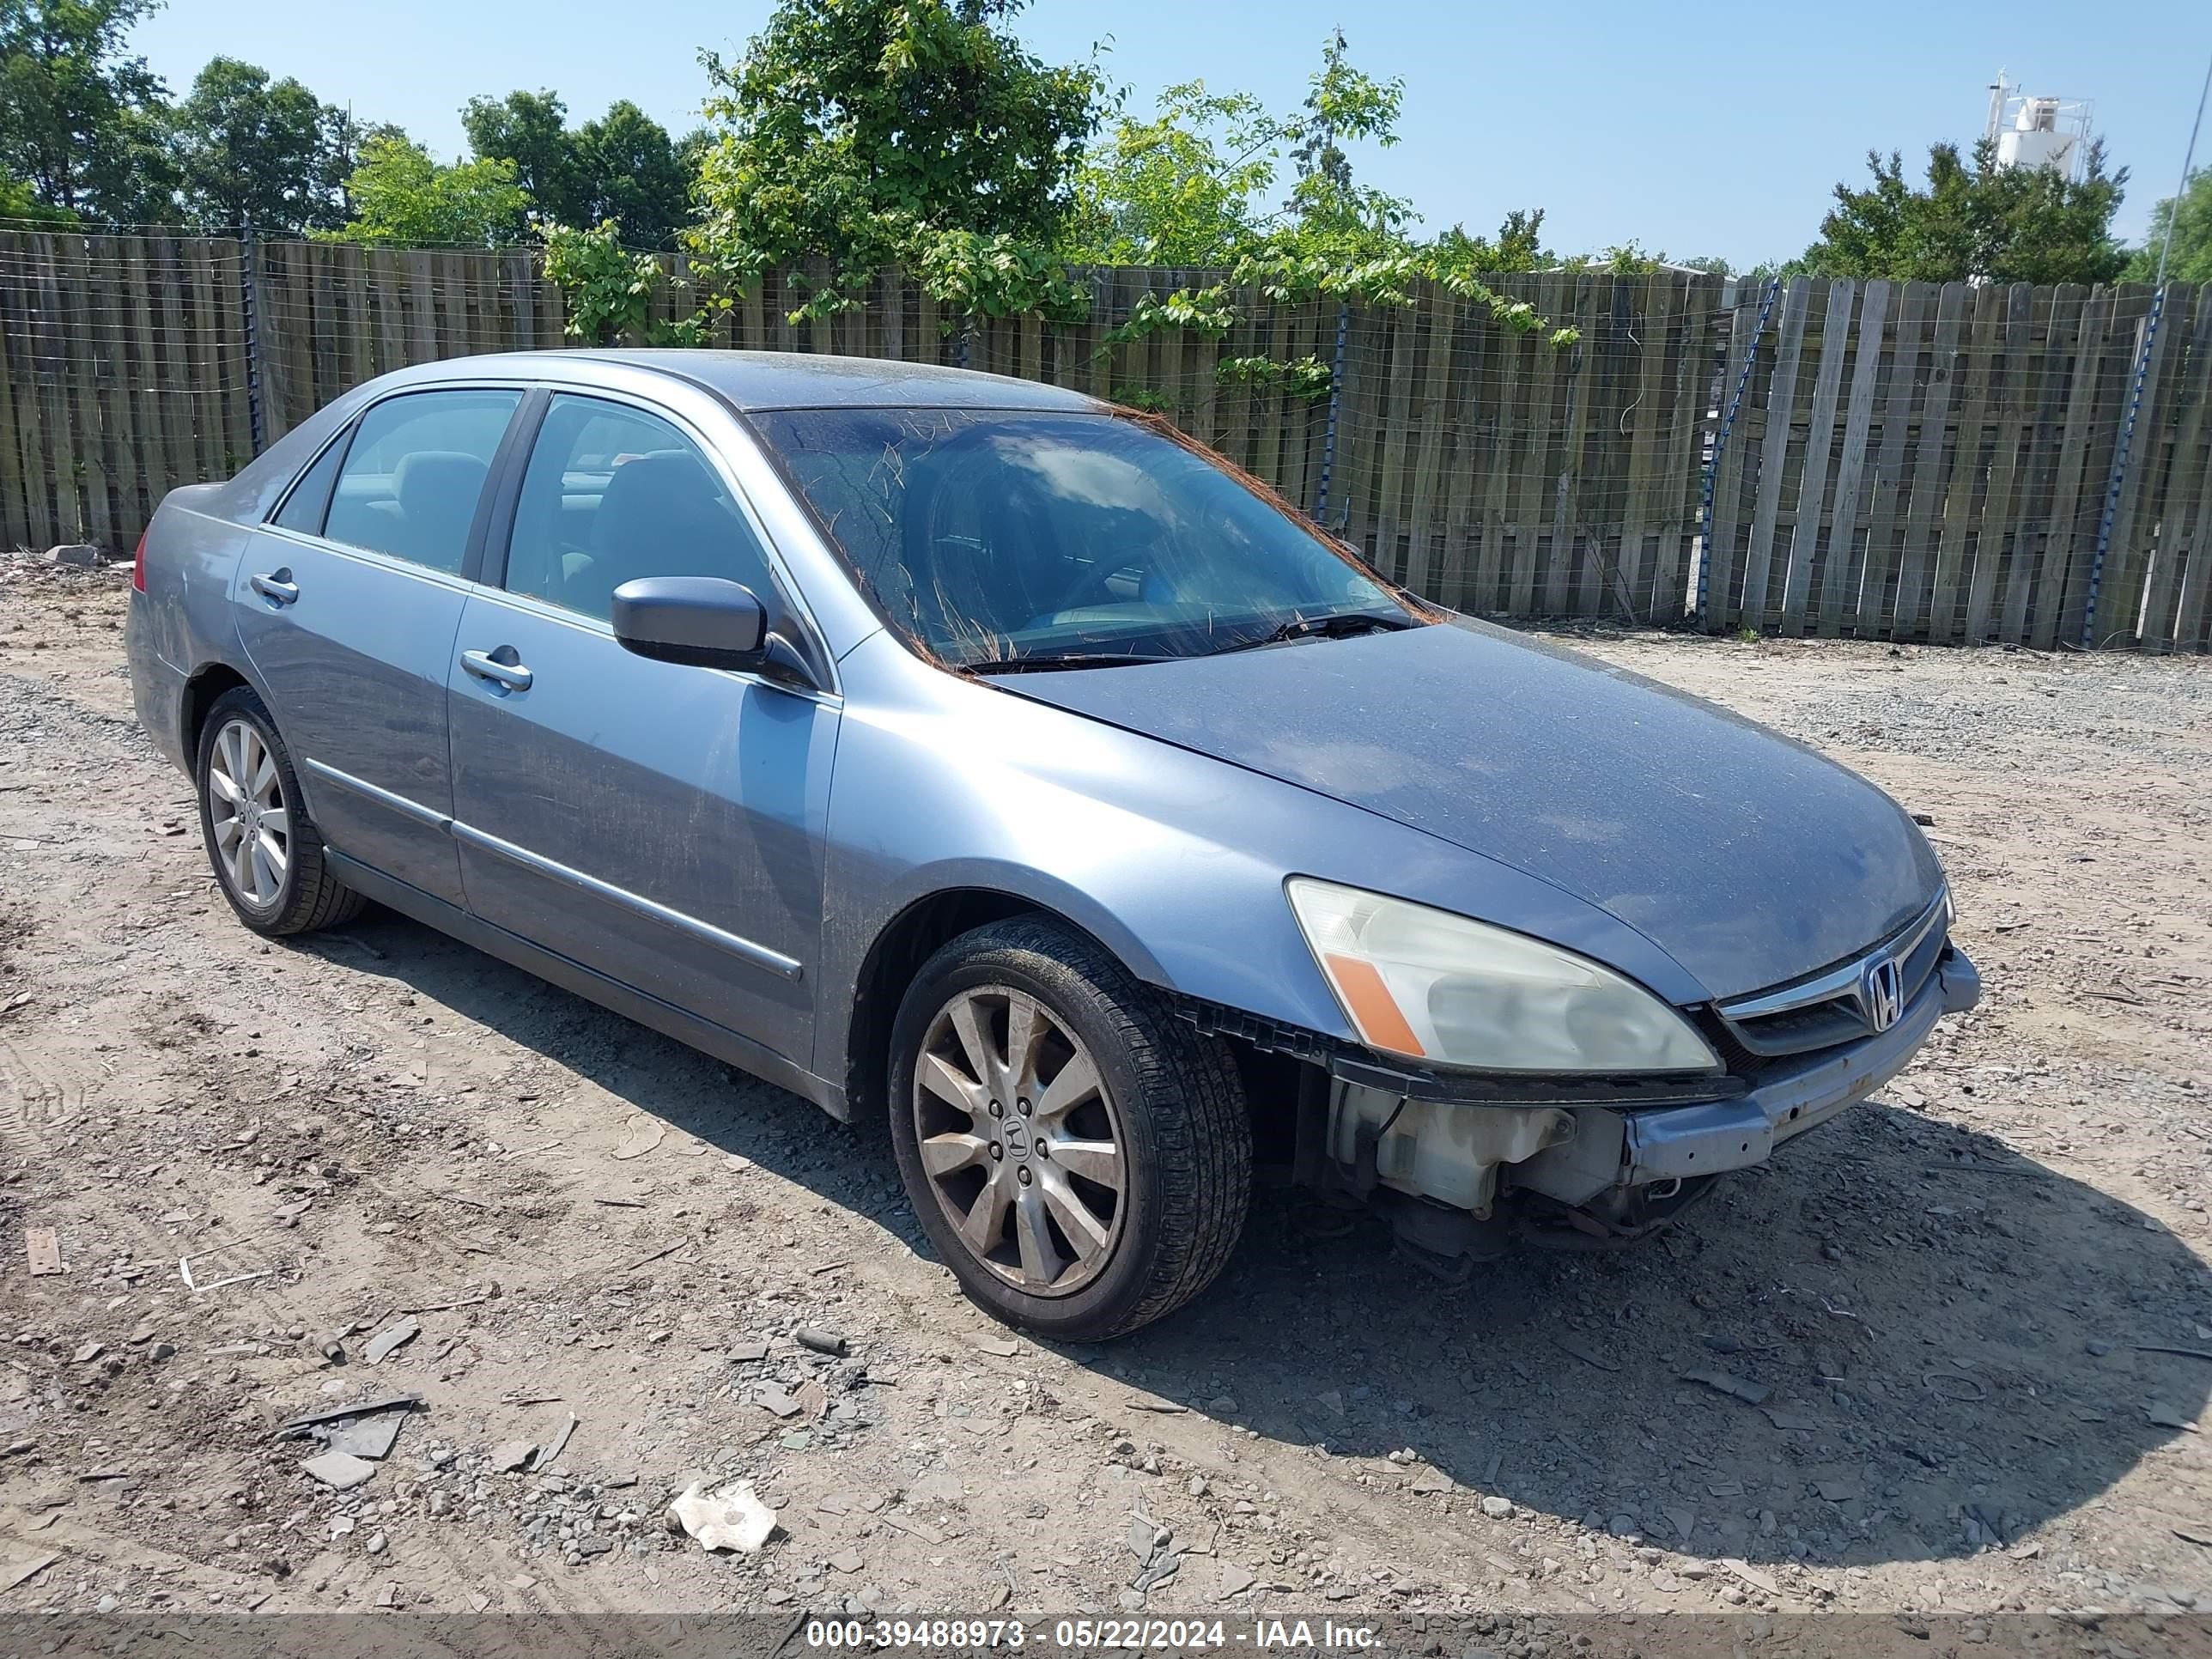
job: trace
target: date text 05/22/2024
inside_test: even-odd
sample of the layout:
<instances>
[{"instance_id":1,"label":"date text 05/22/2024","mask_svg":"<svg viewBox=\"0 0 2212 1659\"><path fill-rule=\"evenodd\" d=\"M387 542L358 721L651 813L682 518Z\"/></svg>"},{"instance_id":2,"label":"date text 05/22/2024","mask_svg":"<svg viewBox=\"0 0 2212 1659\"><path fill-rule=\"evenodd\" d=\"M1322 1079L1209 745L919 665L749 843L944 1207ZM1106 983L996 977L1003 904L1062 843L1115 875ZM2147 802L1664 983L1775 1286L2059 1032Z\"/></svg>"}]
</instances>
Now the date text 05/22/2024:
<instances>
[{"instance_id":1,"label":"date text 05/22/2024","mask_svg":"<svg viewBox=\"0 0 2212 1659\"><path fill-rule=\"evenodd\" d=\"M817 1620L805 1626L805 1640L810 1648L847 1650L1020 1649L1033 1644L1058 1649L1181 1651L1228 1649L1364 1650L1379 1645L1381 1635L1372 1626L1291 1618L1244 1620L1065 1618L1034 1623L1004 1618L925 1620Z\"/></svg>"}]
</instances>

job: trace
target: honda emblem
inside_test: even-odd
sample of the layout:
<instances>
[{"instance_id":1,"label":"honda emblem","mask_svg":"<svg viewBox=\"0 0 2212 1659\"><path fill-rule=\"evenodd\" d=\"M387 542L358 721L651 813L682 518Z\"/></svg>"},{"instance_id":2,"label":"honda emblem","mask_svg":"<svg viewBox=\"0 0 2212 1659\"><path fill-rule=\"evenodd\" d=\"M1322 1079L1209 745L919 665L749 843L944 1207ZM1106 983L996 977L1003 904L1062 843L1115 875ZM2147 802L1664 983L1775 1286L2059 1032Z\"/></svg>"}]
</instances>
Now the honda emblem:
<instances>
[{"instance_id":1,"label":"honda emblem","mask_svg":"<svg viewBox=\"0 0 2212 1659\"><path fill-rule=\"evenodd\" d=\"M1876 1034L1886 1030L1894 1024L1903 1012L1904 999L1901 972L1895 958L1885 956L1869 963L1863 972L1859 997L1869 1027Z\"/></svg>"}]
</instances>

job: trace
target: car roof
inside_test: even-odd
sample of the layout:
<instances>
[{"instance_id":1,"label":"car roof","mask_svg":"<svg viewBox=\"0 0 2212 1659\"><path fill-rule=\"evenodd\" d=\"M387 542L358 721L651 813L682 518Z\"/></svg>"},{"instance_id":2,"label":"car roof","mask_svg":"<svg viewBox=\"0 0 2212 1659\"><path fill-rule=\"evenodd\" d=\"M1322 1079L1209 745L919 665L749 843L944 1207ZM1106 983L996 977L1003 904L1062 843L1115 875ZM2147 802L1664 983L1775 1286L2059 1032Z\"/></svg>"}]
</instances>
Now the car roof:
<instances>
[{"instance_id":1,"label":"car roof","mask_svg":"<svg viewBox=\"0 0 2212 1659\"><path fill-rule=\"evenodd\" d=\"M591 365L642 370L703 386L740 410L842 407L927 407L1100 412L1109 406L1083 393L1034 381L925 363L797 352L690 349L568 349L447 359L409 374L417 384L482 373L495 367L502 373L541 374L558 364L558 379L588 378Z\"/></svg>"}]
</instances>

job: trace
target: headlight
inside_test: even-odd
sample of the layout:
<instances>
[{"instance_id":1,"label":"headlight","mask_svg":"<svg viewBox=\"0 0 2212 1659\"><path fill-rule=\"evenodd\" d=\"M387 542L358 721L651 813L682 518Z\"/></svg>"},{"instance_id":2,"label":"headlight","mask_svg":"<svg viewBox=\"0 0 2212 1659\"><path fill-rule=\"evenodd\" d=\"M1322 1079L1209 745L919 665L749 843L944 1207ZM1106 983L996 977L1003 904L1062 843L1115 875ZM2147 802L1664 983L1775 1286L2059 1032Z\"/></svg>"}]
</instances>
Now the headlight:
<instances>
[{"instance_id":1,"label":"headlight","mask_svg":"<svg viewBox=\"0 0 2212 1659\"><path fill-rule=\"evenodd\" d=\"M1717 1072L1722 1062L1684 1016L1624 976L1593 961L1539 940L1426 906L1303 877L1287 882L1289 901L1310 946L1353 1027L1372 1048L1450 1066L1518 1073Z\"/></svg>"}]
</instances>

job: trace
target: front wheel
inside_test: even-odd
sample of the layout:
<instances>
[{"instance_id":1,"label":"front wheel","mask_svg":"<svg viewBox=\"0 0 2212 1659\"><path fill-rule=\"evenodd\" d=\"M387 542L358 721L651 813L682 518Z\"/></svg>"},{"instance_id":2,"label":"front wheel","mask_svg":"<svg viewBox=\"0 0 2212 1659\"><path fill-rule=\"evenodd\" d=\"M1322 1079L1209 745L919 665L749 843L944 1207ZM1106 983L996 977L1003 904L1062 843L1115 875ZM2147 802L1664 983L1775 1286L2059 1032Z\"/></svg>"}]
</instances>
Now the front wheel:
<instances>
[{"instance_id":1,"label":"front wheel","mask_svg":"<svg viewBox=\"0 0 2212 1659\"><path fill-rule=\"evenodd\" d=\"M1223 1044L1174 1018L1161 999L1091 939L1043 918L1023 918L977 929L949 943L924 965L903 1000L894 1029L889 1111L900 1170L924 1228L971 1298L1007 1324L1078 1341L1121 1335L1173 1310L1211 1283L1234 1249L1248 1208L1251 1158L1249 1124L1237 1073Z\"/></svg>"}]
</instances>

